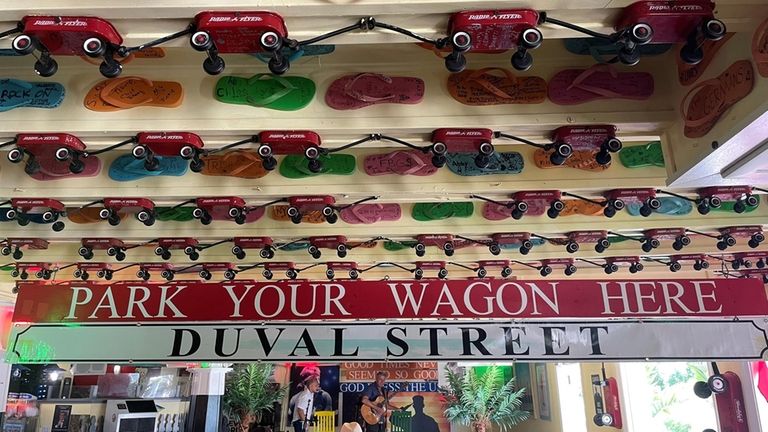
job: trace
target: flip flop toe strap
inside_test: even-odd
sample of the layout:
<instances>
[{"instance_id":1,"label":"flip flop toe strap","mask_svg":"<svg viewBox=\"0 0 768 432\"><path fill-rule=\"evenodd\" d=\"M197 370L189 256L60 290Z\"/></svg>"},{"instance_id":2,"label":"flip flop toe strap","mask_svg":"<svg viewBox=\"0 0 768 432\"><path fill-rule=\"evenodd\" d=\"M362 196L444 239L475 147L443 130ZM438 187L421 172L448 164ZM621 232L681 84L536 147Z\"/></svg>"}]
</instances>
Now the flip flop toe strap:
<instances>
[{"instance_id":1,"label":"flip flop toe strap","mask_svg":"<svg viewBox=\"0 0 768 432\"><path fill-rule=\"evenodd\" d=\"M586 69L576 77L573 81L566 89L569 90L576 88L586 91L608 98L619 98L624 97L624 95L602 87L598 87L586 84L584 84L584 81L595 73L600 72L608 72L614 79L618 77L618 73L614 68L604 64L599 64Z\"/></svg>"},{"instance_id":2,"label":"flip flop toe strap","mask_svg":"<svg viewBox=\"0 0 768 432\"><path fill-rule=\"evenodd\" d=\"M360 79L366 77L373 77L378 79L388 85L392 85L392 78L381 74L371 73L359 73L346 83L344 87L344 94L360 101L365 102L377 102L394 98L396 95L391 93L387 95L379 97L367 95L361 91L353 88Z\"/></svg>"},{"instance_id":3,"label":"flip flop toe strap","mask_svg":"<svg viewBox=\"0 0 768 432\"><path fill-rule=\"evenodd\" d=\"M518 83L519 79L507 69L495 67L490 68L485 68L474 71L466 77L465 82L475 82L491 93L503 99L514 99L515 95L510 94L499 88L490 82L485 76L494 76L490 72L500 71L514 86Z\"/></svg>"},{"instance_id":4,"label":"flip flop toe strap","mask_svg":"<svg viewBox=\"0 0 768 432\"><path fill-rule=\"evenodd\" d=\"M270 104L284 97L297 88L291 82L284 78L276 75L265 73L257 74L248 79L248 85L250 86L258 83L258 81L265 80L274 80L283 87L280 90L264 98L256 99L249 95L246 96L246 100L250 105L262 107Z\"/></svg>"},{"instance_id":5,"label":"flip flop toe strap","mask_svg":"<svg viewBox=\"0 0 768 432\"><path fill-rule=\"evenodd\" d=\"M409 151L396 151L387 156L387 158L394 162L395 158L399 158L403 157L414 163L408 168L404 170L393 170L395 173L403 175L407 175L415 173L419 171L426 165L424 161L411 152ZM399 165L395 164L394 167L399 167Z\"/></svg>"}]
</instances>

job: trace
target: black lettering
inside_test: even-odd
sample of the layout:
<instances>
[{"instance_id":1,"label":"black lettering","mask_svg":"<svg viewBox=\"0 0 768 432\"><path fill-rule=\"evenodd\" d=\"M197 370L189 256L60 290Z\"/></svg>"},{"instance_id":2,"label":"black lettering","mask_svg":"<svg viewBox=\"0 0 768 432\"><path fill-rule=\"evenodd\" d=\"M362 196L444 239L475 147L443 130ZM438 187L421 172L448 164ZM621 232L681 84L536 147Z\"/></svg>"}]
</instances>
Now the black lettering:
<instances>
[{"instance_id":1,"label":"black lettering","mask_svg":"<svg viewBox=\"0 0 768 432\"><path fill-rule=\"evenodd\" d=\"M440 356L439 350L438 337L437 332L442 331L446 336L448 332L447 328L443 327L444 328L421 328L419 333L421 336L426 330L429 334L429 341L430 347L429 356Z\"/></svg>"},{"instance_id":2,"label":"black lettering","mask_svg":"<svg viewBox=\"0 0 768 432\"><path fill-rule=\"evenodd\" d=\"M462 335L463 354L461 355L469 356L473 355L471 346L473 346L483 355L490 356L491 354L482 343L487 337L487 332L481 328L460 328ZM473 330L477 332L477 337L472 341L470 331Z\"/></svg>"},{"instance_id":3,"label":"black lettering","mask_svg":"<svg viewBox=\"0 0 768 432\"><path fill-rule=\"evenodd\" d=\"M296 350L300 348L307 350L307 356L319 356L309 333L307 329L305 328L291 353L290 352L289 356L296 356ZM304 345L300 345L303 341Z\"/></svg>"},{"instance_id":4,"label":"black lettering","mask_svg":"<svg viewBox=\"0 0 768 432\"><path fill-rule=\"evenodd\" d=\"M174 333L172 352L169 356L176 357L184 357L195 353L199 349L201 342L200 334L196 331L189 329L173 329ZM185 332L192 336L190 348L186 353L182 354L181 351L182 344Z\"/></svg>"},{"instance_id":5,"label":"black lettering","mask_svg":"<svg viewBox=\"0 0 768 432\"><path fill-rule=\"evenodd\" d=\"M580 327L580 333L584 333L584 330L589 330L591 343L592 351L591 355L606 355L601 351L599 335L599 330L604 330L607 335L608 333L608 326L597 326L595 327L589 326L585 327Z\"/></svg>"},{"instance_id":6,"label":"black lettering","mask_svg":"<svg viewBox=\"0 0 768 432\"><path fill-rule=\"evenodd\" d=\"M504 333L505 345L505 355L509 356L520 355L529 355L530 347L528 347L523 351L519 352L515 351L515 344L519 349L521 346L521 332L524 336L528 330L524 327L520 326L514 327L501 327ZM512 330L518 330L520 331L514 339L512 336Z\"/></svg>"},{"instance_id":7,"label":"black lettering","mask_svg":"<svg viewBox=\"0 0 768 432\"><path fill-rule=\"evenodd\" d=\"M215 350L216 355L223 357L231 357L239 350L240 334L243 328L235 328L236 334L236 341L234 350L230 354L226 354L223 352L224 338L227 328L221 329L216 329Z\"/></svg>"},{"instance_id":8,"label":"black lettering","mask_svg":"<svg viewBox=\"0 0 768 432\"><path fill-rule=\"evenodd\" d=\"M566 348L565 351L559 352L554 352L553 339L553 330L559 331L563 335L562 339L564 339L566 327L542 327L544 333L545 345L545 355L569 355L569 348ZM558 338L557 347L560 348L562 344L560 338Z\"/></svg>"},{"instance_id":9,"label":"black lettering","mask_svg":"<svg viewBox=\"0 0 768 432\"><path fill-rule=\"evenodd\" d=\"M346 356L352 357L357 356L360 347L356 347L354 352L350 353L343 353L343 333L346 328L334 328L335 340L334 351L333 355L341 357Z\"/></svg>"},{"instance_id":10,"label":"black lettering","mask_svg":"<svg viewBox=\"0 0 768 432\"><path fill-rule=\"evenodd\" d=\"M387 339L390 343L395 345L401 349L401 353L397 354L391 351L389 345L387 348L387 356L402 357L408 353L409 349L407 342L403 339L393 334L395 330L399 330L403 336L406 336L406 329L402 327L393 327L388 330L386 335Z\"/></svg>"},{"instance_id":11,"label":"black lettering","mask_svg":"<svg viewBox=\"0 0 768 432\"><path fill-rule=\"evenodd\" d=\"M270 356L269 355L276 344L276 343L280 337L285 328L277 328L278 333L273 342L270 343L266 335L266 329L262 328L257 328L256 331L263 349L266 356Z\"/></svg>"}]
</instances>

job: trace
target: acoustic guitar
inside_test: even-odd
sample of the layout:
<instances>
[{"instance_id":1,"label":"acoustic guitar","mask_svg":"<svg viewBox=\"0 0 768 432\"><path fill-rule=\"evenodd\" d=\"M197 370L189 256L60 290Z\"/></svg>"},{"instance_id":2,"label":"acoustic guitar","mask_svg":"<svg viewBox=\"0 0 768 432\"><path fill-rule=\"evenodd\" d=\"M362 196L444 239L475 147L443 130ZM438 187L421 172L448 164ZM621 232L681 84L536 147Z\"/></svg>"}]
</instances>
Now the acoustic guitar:
<instances>
[{"instance_id":1,"label":"acoustic guitar","mask_svg":"<svg viewBox=\"0 0 768 432\"><path fill-rule=\"evenodd\" d=\"M376 412L373 408L366 405L361 405L361 415L365 422L370 425L375 425L379 423L382 417L389 418L391 414L391 412L385 402L387 400L382 396L378 396L375 400L371 401L374 405L380 408L384 408L384 413L380 415L376 413ZM412 403L403 407L397 409L402 411L406 410L412 406Z\"/></svg>"}]
</instances>

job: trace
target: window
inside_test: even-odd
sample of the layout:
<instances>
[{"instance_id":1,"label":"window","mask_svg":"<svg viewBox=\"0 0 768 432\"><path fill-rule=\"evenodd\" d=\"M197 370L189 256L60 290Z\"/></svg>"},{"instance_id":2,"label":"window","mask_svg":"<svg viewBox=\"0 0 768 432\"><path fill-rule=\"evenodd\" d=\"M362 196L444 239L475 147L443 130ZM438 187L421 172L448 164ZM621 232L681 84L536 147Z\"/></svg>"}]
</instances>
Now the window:
<instances>
[{"instance_id":1,"label":"window","mask_svg":"<svg viewBox=\"0 0 768 432\"><path fill-rule=\"evenodd\" d=\"M623 384L624 408L628 432L658 431L663 432L696 432L709 428L717 429L717 424L713 398L703 399L696 396L693 391L694 382L706 381L709 376L708 364L704 362L669 362L667 363L623 363L620 370Z\"/></svg>"}]
</instances>

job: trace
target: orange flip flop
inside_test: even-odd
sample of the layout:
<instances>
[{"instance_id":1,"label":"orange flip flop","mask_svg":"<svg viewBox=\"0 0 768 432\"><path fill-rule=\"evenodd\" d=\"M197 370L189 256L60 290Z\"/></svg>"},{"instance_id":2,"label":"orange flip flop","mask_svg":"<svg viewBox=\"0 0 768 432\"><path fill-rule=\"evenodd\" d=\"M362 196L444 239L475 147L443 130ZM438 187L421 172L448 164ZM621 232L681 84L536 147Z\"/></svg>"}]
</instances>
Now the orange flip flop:
<instances>
[{"instance_id":1,"label":"orange flip flop","mask_svg":"<svg viewBox=\"0 0 768 432\"><path fill-rule=\"evenodd\" d=\"M102 208L98 207L87 207L81 208L67 209L67 218L73 223L80 224L97 223L105 221L100 218L99 214ZM122 212L118 213L121 218L126 215Z\"/></svg>"},{"instance_id":2,"label":"orange flip flop","mask_svg":"<svg viewBox=\"0 0 768 432\"><path fill-rule=\"evenodd\" d=\"M748 95L754 87L754 74L751 60L741 60L734 63L716 78L703 81L693 87L681 102L680 111L685 124L684 135L689 138L698 138L707 134L716 124L722 115L733 105Z\"/></svg>"},{"instance_id":3,"label":"orange flip flop","mask_svg":"<svg viewBox=\"0 0 768 432\"><path fill-rule=\"evenodd\" d=\"M677 56L678 77L681 85L686 86L693 84L697 80L698 80L715 57L720 48L734 35L729 33L722 38L716 41L706 39L701 47L704 54L702 61L696 64L692 65L684 62L680 56Z\"/></svg>"},{"instance_id":4,"label":"orange flip flop","mask_svg":"<svg viewBox=\"0 0 768 432\"><path fill-rule=\"evenodd\" d=\"M203 169L200 173L204 175L215 176L225 176L249 179L256 179L264 177L270 172L264 168L262 159L255 150L232 150L221 154L217 154L202 156L201 160L205 163Z\"/></svg>"},{"instance_id":5,"label":"orange flip flop","mask_svg":"<svg viewBox=\"0 0 768 432\"><path fill-rule=\"evenodd\" d=\"M510 104L534 104L543 103L547 96L547 83L543 78L534 76L522 77L515 76L509 69L495 67L476 70L467 70L450 76L448 80L448 90L452 97L463 104L474 106Z\"/></svg>"},{"instance_id":6,"label":"orange flip flop","mask_svg":"<svg viewBox=\"0 0 768 432\"><path fill-rule=\"evenodd\" d=\"M756 30L752 40L752 45L751 49L754 61L756 65L759 74L763 77L768 78L768 18L760 24Z\"/></svg>"},{"instance_id":7,"label":"orange flip flop","mask_svg":"<svg viewBox=\"0 0 768 432\"><path fill-rule=\"evenodd\" d=\"M287 213L289 206L281 205L278 205L270 207L270 215L272 219L279 221L290 221L290 218ZM325 223L326 220L321 211L312 211L302 215L301 223L309 223L316 224Z\"/></svg>"},{"instance_id":8,"label":"orange flip flop","mask_svg":"<svg viewBox=\"0 0 768 432\"><path fill-rule=\"evenodd\" d=\"M547 168L568 167L582 170L599 172L607 169L610 167L610 163L606 165L598 164L595 158L596 151L574 150L571 156L567 159L563 165L555 165L550 160L550 156L553 150L546 151L542 149L537 149L534 153L534 161L537 167L542 168Z\"/></svg>"},{"instance_id":9,"label":"orange flip flop","mask_svg":"<svg viewBox=\"0 0 768 432\"><path fill-rule=\"evenodd\" d=\"M564 209L560 212L559 216L565 216L580 215L591 216L602 215L604 208L602 205L581 200L577 200L569 199L562 202L565 204Z\"/></svg>"},{"instance_id":10,"label":"orange flip flop","mask_svg":"<svg viewBox=\"0 0 768 432\"><path fill-rule=\"evenodd\" d=\"M183 90L180 83L167 81L152 81L142 77L129 76L107 80L97 83L87 94L83 103L89 110L106 112L143 106L148 106L170 108L178 107L182 102L183 98Z\"/></svg>"}]
</instances>

